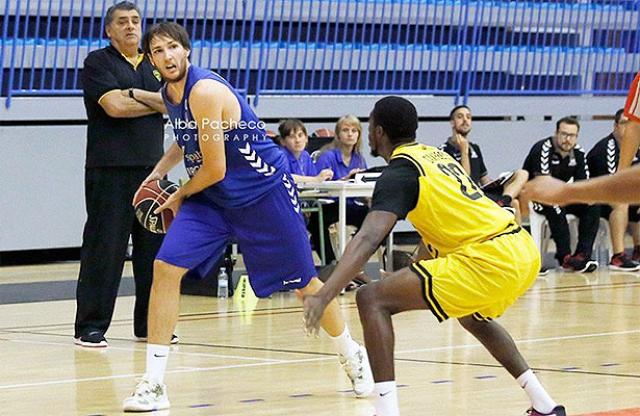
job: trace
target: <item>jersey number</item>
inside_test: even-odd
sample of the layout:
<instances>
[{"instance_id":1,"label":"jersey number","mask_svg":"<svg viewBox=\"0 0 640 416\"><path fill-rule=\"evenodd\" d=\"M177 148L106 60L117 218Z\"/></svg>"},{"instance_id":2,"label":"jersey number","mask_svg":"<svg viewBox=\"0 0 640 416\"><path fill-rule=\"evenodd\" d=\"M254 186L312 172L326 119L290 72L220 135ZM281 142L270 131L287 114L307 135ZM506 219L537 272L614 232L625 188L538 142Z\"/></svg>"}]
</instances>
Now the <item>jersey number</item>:
<instances>
[{"instance_id":1,"label":"jersey number","mask_svg":"<svg viewBox=\"0 0 640 416\"><path fill-rule=\"evenodd\" d=\"M437 166L444 174L455 179L459 183L462 194L466 197L472 200L476 200L482 197L479 189L466 173L462 170L460 166L454 163L446 165L439 163ZM469 188L473 191L469 194Z\"/></svg>"}]
</instances>

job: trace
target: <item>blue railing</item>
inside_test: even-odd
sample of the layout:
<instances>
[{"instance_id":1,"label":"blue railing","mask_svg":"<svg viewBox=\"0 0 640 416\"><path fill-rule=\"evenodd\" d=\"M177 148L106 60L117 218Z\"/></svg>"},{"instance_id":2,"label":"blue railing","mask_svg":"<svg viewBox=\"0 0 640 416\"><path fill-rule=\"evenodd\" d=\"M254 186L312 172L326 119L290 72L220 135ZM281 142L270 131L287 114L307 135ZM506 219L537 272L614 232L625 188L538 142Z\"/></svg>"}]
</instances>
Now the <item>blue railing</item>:
<instances>
[{"instance_id":1,"label":"blue railing","mask_svg":"<svg viewBox=\"0 0 640 416\"><path fill-rule=\"evenodd\" d=\"M138 4L144 17L145 27L160 20L175 20L186 27L193 41L192 61L197 65L213 69L250 94L436 94L453 96L456 101L464 101L471 95L543 95L624 94L630 80L640 68L640 0L557 0L553 1L461 0L455 1L425 0L139 0ZM16 95L80 95L79 72L89 51L106 46L103 14L114 0L75 1L71 0L5 0L1 5L0 94L9 100Z\"/></svg>"}]
</instances>

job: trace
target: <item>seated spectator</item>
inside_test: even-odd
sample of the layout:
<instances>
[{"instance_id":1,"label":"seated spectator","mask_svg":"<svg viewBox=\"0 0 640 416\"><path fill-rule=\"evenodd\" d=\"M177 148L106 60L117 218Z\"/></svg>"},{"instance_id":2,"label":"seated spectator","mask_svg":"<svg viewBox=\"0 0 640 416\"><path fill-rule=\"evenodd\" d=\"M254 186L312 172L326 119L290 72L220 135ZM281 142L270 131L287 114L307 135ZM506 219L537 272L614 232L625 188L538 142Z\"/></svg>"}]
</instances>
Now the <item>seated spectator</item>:
<instances>
[{"instance_id":1,"label":"seated spectator","mask_svg":"<svg viewBox=\"0 0 640 416\"><path fill-rule=\"evenodd\" d=\"M365 159L361 154L362 128L359 120L354 115L347 115L340 118L336 124L334 140L330 143L322 148L316 162L317 169L331 169L334 173L334 180L345 180L352 179L356 173L363 171L367 168Z\"/></svg>"},{"instance_id":2,"label":"seated spectator","mask_svg":"<svg viewBox=\"0 0 640 416\"><path fill-rule=\"evenodd\" d=\"M550 206L534 203L534 210L544 215L548 221L552 237L556 245L556 258L565 270L579 272L593 272L597 267L597 262L591 260L593 245L599 227L599 205L576 204L564 207ZM584 151L577 143L580 126L576 119L569 117L564 117L557 121L555 134L534 144L525 160L523 168L528 171L530 178L542 175L548 175L566 182L588 179L589 172ZM578 242L575 252L571 255L569 226L566 217L568 213L574 214L579 220Z\"/></svg>"},{"instance_id":3,"label":"seated spectator","mask_svg":"<svg viewBox=\"0 0 640 416\"><path fill-rule=\"evenodd\" d=\"M365 160L360 151L362 138L362 127L360 122L354 115L346 115L339 119L335 127L335 137L333 141L322 148L316 162L316 169L330 169L333 173L333 180L347 180L353 178L355 174L367 168ZM364 200L356 198L348 198L346 210L347 218L347 224L354 226L359 229L368 212L368 203ZM336 203L323 206L324 223L328 225L338 221L338 208ZM329 245L324 252L328 263L335 260L335 254ZM325 241L329 242L331 238L327 227L325 231Z\"/></svg>"},{"instance_id":4,"label":"seated spectator","mask_svg":"<svg viewBox=\"0 0 640 416\"><path fill-rule=\"evenodd\" d=\"M484 190L486 195L502 207L511 208L514 212L517 222L521 224L521 207L517 198L528 178L528 173L521 169L509 173L494 181L489 177L479 145L469 141L468 136L472 128L472 115L469 107L465 105L459 105L452 109L449 116L452 129L452 134L440 148L458 161L463 167L469 176Z\"/></svg>"},{"instance_id":5,"label":"seated spectator","mask_svg":"<svg viewBox=\"0 0 640 416\"><path fill-rule=\"evenodd\" d=\"M307 130L301 120L295 119L286 119L281 122L278 128L281 144L284 148L289 164L291 174L296 183L305 182L321 182L326 180L330 180L333 176L333 171L330 169L326 169L316 172L316 168L309 154L305 149L308 142Z\"/></svg>"},{"instance_id":6,"label":"seated spectator","mask_svg":"<svg viewBox=\"0 0 640 416\"><path fill-rule=\"evenodd\" d=\"M634 223L634 251L640 244L637 231L639 217L638 210L640 206L630 206L626 204L600 205L600 216L609 221L613 252L609 264L609 269L625 271L635 271L640 270L640 264L628 256L624 250L624 242L625 232L630 221ZM625 110L621 109L615 113L613 130L609 135L597 142L587 155L587 161L591 177L601 176L614 174L617 170L620 157L620 143L628 118L623 114ZM634 164L638 162L639 151L634 160ZM636 256L640 257L640 250Z\"/></svg>"},{"instance_id":7,"label":"seated spectator","mask_svg":"<svg viewBox=\"0 0 640 416\"><path fill-rule=\"evenodd\" d=\"M321 182L333 178L333 172L329 169L324 169L318 173L314 164L309 154L305 148L307 144L308 140L307 130L302 121L295 119L284 119L278 126L280 142L289 164L289 168L295 183L308 182ZM307 229L311 237L311 242L314 249L319 253L326 248L320 248L319 227L319 222L317 216L313 216L306 214ZM301 201L303 207L308 205L310 201Z\"/></svg>"}]
</instances>

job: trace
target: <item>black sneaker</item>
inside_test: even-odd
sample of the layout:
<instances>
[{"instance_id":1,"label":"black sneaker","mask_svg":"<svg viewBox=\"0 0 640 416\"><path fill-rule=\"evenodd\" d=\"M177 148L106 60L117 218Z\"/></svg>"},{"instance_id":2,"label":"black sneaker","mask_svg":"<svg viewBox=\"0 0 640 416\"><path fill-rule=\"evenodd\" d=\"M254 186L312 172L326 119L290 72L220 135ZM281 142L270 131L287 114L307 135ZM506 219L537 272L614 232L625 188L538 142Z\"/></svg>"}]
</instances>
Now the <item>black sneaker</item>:
<instances>
[{"instance_id":1,"label":"black sneaker","mask_svg":"<svg viewBox=\"0 0 640 416\"><path fill-rule=\"evenodd\" d=\"M541 266L540 270L539 271L538 276L544 276L548 275L551 269L549 267Z\"/></svg>"},{"instance_id":2,"label":"black sneaker","mask_svg":"<svg viewBox=\"0 0 640 416\"><path fill-rule=\"evenodd\" d=\"M527 416L566 416L566 412L564 406L558 405L550 412L552 413L542 413L538 411L533 408L528 409L526 413Z\"/></svg>"},{"instance_id":3,"label":"black sneaker","mask_svg":"<svg viewBox=\"0 0 640 416\"><path fill-rule=\"evenodd\" d=\"M640 270L640 263L632 260L626 253L622 252L623 253L615 254L613 255L609 264L609 269L614 270L631 272Z\"/></svg>"},{"instance_id":4,"label":"black sneaker","mask_svg":"<svg viewBox=\"0 0 640 416\"><path fill-rule=\"evenodd\" d=\"M83 347L94 348L103 348L108 346L107 341L102 333L98 331L93 331L74 339L75 344Z\"/></svg>"},{"instance_id":5,"label":"black sneaker","mask_svg":"<svg viewBox=\"0 0 640 416\"><path fill-rule=\"evenodd\" d=\"M572 271L578 273L590 273L596 270L598 266L598 263L588 258L582 253L577 253L574 255L565 255L562 266L564 270L568 271Z\"/></svg>"},{"instance_id":6,"label":"black sneaker","mask_svg":"<svg viewBox=\"0 0 640 416\"><path fill-rule=\"evenodd\" d=\"M179 337L175 334L173 334L170 341L170 344L174 345L179 343ZM147 342L147 337L137 337L136 335L135 340L137 342Z\"/></svg>"}]
</instances>

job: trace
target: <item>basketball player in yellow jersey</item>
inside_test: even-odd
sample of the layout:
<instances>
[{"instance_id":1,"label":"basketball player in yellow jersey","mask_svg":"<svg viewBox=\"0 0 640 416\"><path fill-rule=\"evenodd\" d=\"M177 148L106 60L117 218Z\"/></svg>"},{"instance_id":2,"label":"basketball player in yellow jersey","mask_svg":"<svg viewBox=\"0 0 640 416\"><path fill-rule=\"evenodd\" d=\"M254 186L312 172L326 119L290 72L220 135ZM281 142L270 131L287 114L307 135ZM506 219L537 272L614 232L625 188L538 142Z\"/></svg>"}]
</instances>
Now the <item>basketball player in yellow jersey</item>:
<instances>
[{"instance_id":1,"label":"basketball player in yellow jersey","mask_svg":"<svg viewBox=\"0 0 640 416\"><path fill-rule=\"evenodd\" d=\"M409 101L399 97L386 97L376 103L369 120L369 143L373 154L382 156L390 164L376 183L371 209L360 230L348 245L341 260L323 288L316 295L304 297L305 325L310 333L317 331L324 308L361 269L398 220L406 217L415 226L421 237L420 259L409 267L401 270L380 281L363 286L357 293L357 302L375 382L375 399L376 416L399 416L393 361L394 338L391 316L408 310L429 309L439 321L455 317L464 328L477 338L517 381L532 400L528 415L566 416L564 407L557 404L546 392L519 352L510 335L495 321L534 281L540 267L540 256L531 236L517 225L514 217L483 194L454 159L438 149L415 142L418 121L416 109Z\"/></svg>"}]
</instances>

